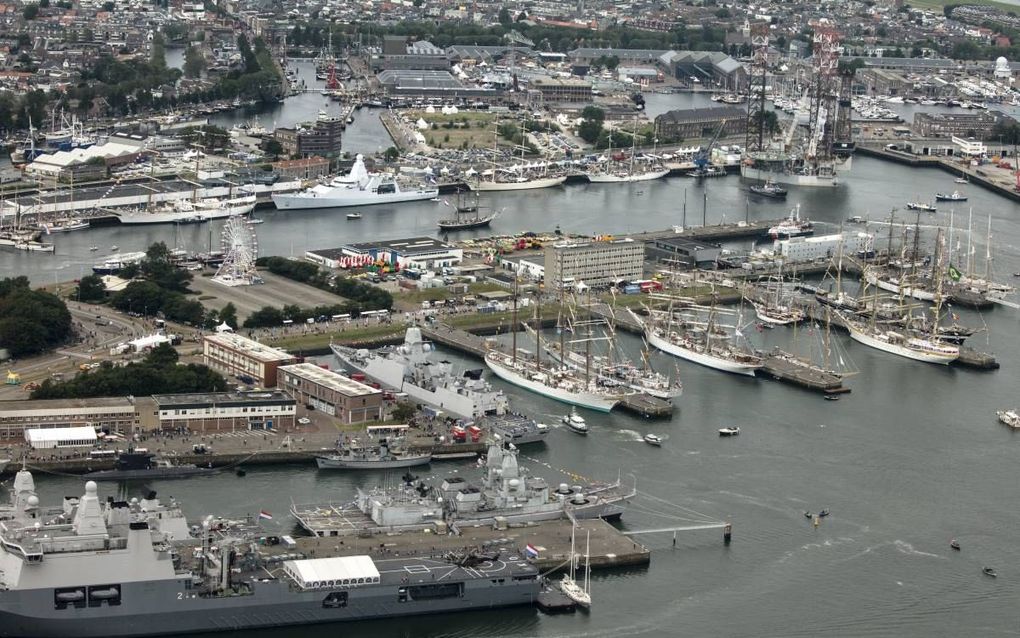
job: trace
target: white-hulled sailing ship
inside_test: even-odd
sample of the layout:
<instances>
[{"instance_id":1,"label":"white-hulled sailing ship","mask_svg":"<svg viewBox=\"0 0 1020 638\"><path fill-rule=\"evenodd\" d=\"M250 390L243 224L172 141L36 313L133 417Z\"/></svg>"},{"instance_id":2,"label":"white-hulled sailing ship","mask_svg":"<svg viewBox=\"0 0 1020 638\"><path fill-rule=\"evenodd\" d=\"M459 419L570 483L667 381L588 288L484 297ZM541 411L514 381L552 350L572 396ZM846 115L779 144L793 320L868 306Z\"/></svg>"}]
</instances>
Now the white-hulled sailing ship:
<instances>
[{"instance_id":1,"label":"white-hulled sailing ship","mask_svg":"<svg viewBox=\"0 0 1020 638\"><path fill-rule=\"evenodd\" d=\"M515 285L512 327L513 342L511 354L493 350L486 354L485 361L490 370L503 380L522 388L561 402L602 412L609 412L627 395L634 392L626 387L608 387L599 383L595 375L585 375L565 365L543 361L542 356L541 330L535 330L535 351L531 357L522 356L517 349L517 297ZM536 326L541 324L536 303Z\"/></svg>"},{"instance_id":2,"label":"white-hulled sailing ship","mask_svg":"<svg viewBox=\"0 0 1020 638\"><path fill-rule=\"evenodd\" d=\"M847 313L840 313L852 339L867 346L910 359L925 362L945 365L953 362L959 357L960 351L958 346L948 343L939 336L938 325L942 307L942 285L941 266L943 253L942 246L942 232L939 228L936 244L936 250L934 259L936 276L934 298L933 318L930 331L925 335L905 327L896 327L878 324L878 288L872 298L872 311L869 319L864 321Z\"/></svg>"},{"instance_id":3,"label":"white-hulled sailing ship","mask_svg":"<svg viewBox=\"0 0 1020 638\"><path fill-rule=\"evenodd\" d=\"M621 165L613 159L612 148L612 137L610 133L606 163L610 166L606 167L599 166L596 170L587 172L586 176L591 183L622 183L651 181L665 177L669 173L669 169L656 162L646 161L637 161L636 142L636 134L631 134L632 144L629 160L625 165Z\"/></svg>"},{"instance_id":4,"label":"white-hulled sailing ship","mask_svg":"<svg viewBox=\"0 0 1020 638\"><path fill-rule=\"evenodd\" d=\"M738 326L725 326L716 321L718 309L690 305L681 310L674 309L671 301L668 311L648 310L649 318L642 318L630 310L633 319L643 326L645 337L650 345L670 355L718 370L752 377L763 364L763 359L756 354L735 344L735 340L742 336ZM708 314L704 320L695 313Z\"/></svg>"}]
</instances>

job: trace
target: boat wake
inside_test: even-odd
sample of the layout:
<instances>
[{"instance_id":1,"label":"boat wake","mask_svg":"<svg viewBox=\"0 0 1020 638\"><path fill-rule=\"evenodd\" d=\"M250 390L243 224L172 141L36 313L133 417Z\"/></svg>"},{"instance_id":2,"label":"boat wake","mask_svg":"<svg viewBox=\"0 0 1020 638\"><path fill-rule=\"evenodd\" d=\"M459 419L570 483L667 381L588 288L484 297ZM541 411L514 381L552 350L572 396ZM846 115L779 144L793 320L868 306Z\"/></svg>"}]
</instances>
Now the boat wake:
<instances>
[{"instance_id":1,"label":"boat wake","mask_svg":"<svg viewBox=\"0 0 1020 638\"><path fill-rule=\"evenodd\" d=\"M936 558L944 558L946 557L938 554L920 551L914 548L910 543L900 540L895 540L893 543L894 547L901 553L908 555L917 556Z\"/></svg>"},{"instance_id":2,"label":"boat wake","mask_svg":"<svg viewBox=\"0 0 1020 638\"><path fill-rule=\"evenodd\" d=\"M619 440L634 442L643 442L643 435L635 430L625 429L621 429L616 432L620 435ZM663 437L664 439L667 437Z\"/></svg>"}]
</instances>

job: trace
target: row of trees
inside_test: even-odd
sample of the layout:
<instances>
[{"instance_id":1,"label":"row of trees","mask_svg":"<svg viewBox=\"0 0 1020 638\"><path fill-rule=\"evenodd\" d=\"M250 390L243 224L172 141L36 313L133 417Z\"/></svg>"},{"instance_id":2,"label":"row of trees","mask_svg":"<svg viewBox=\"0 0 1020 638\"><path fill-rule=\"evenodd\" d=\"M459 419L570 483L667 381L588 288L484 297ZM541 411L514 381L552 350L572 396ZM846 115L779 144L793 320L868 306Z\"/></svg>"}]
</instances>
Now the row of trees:
<instances>
[{"instance_id":1,"label":"row of trees","mask_svg":"<svg viewBox=\"0 0 1020 638\"><path fill-rule=\"evenodd\" d=\"M63 301L54 295L40 290L31 290L27 276L0 279L0 348L6 348L13 358L40 353L66 341L72 333L71 315Z\"/></svg>"},{"instance_id":2,"label":"row of trees","mask_svg":"<svg viewBox=\"0 0 1020 638\"><path fill-rule=\"evenodd\" d=\"M341 304L322 305L309 308L303 307L293 304L286 305L281 308L266 306L256 311L247 317L243 324L244 328L256 328L277 327L283 325L284 321L291 321L295 323L306 323L309 318L315 321L324 320L336 315L349 314L353 319L359 316L361 308L357 302L346 302Z\"/></svg>"},{"instance_id":3,"label":"row of trees","mask_svg":"<svg viewBox=\"0 0 1020 638\"><path fill-rule=\"evenodd\" d=\"M143 396L155 393L221 392L227 390L227 382L222 376L204 365L198 364L179 365L178 354L172 346L164 343L153 349L142 362L134 363L119 367L108 361L103 361L98 369L78 373L73 379L59 382L47 379L31 395L31 399L63 399L114 396Z\"/></svg>"},{"instance_id":4,"label":"row of trees","mask_svg":"<svg viewBox=\"0 0 1020 638\"><path fill-rule=\"evenodd\" d=\"M647 49L677 49L722 50L726 34L722 28L704 25L690 27L681 21L671 32L654 32L613 25L596 32L582 27L568 28L537 25L507 20L500 24L491 26L451 21L404 21L393 24L331 24L323 19L296 24L288 36L288 43L296 47L322 47L329 39L329 31L332 27L332 41L335 48L351 46L359 41L371 43L386 35L399 35L428 40L441 47L459 44L484 45L505 45L504 35L511 27L535 42L538 50L564 52L579 47L593 47Z\"/></svg>"}]
</instances>

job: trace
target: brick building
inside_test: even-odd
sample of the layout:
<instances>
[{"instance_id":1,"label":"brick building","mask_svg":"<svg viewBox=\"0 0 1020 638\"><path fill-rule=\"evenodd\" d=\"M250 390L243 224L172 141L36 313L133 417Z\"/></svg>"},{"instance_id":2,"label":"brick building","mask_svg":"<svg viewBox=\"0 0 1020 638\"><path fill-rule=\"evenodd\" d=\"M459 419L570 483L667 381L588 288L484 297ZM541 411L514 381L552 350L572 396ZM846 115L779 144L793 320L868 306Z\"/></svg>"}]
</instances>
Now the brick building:
<instances>
[{"instance_id":1,"label":"brick building","mask_svg":"<svg viewBox=\"0 0 1020 638\"><path fill-rule=\"evenodd\" d=\"M719 137L743 135L746 130L746 109L737 107L709 107L707 108L680 109L667 112L654 118L655 136L662 141L677 141L694 138L710 138L714 136L719 127L723 127Z\"/></svg>"},{"instance_id":2,"label":"brick building","mask_svg":"<svg viewBox=\"0 0 1020 638\"><path fill-rule=\"evenodd\" d=\"M295 363L297 358L287 352L266 346L254 340L232 333L217 333L203 336L203 362L208 366L227 375L241 377L250 377L250 382L265 388L271 388L277 386L277 370L279 366Z\"/></svg>"},{"instance_id":3,"label":"brick building","mask_svg":"<svg viewBox=\"0 0 1020 638\"><path fill-rule=\"evenodd\" d=\"M291 395L300 403L310 405L316 409L338 418L345 423L356 423L383 420L382 391L311 363L301 363L280 367L280 388Z\"/></svg>"}]
</instances>

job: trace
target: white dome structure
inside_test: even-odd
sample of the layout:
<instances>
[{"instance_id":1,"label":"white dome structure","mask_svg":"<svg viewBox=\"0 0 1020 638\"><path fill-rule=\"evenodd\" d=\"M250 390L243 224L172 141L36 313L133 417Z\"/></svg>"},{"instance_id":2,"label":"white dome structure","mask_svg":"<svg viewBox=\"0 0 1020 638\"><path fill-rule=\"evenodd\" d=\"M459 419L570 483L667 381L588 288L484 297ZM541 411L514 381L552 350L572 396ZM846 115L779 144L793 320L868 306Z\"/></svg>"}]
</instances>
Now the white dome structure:
<instances>
[{"instance_id":1,"label":"white dome structure","mask_svg":"<svg viewBox=\"0 0 1020 638\"><path fill-rule=\"evenodd\" d=\"M1008 79L1012 77L1012 71L1009 65L1007 58L999 56L996 60L993 74L996 79Z\"/></svg>"}]
</instances>

